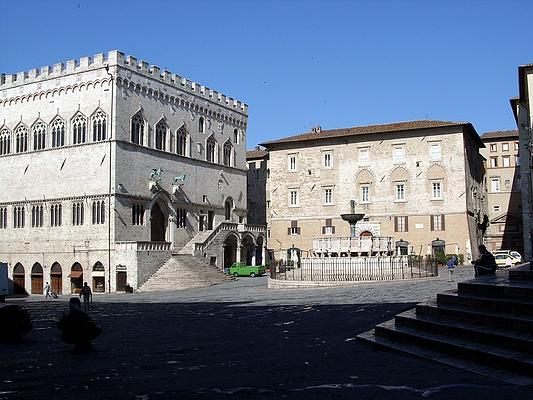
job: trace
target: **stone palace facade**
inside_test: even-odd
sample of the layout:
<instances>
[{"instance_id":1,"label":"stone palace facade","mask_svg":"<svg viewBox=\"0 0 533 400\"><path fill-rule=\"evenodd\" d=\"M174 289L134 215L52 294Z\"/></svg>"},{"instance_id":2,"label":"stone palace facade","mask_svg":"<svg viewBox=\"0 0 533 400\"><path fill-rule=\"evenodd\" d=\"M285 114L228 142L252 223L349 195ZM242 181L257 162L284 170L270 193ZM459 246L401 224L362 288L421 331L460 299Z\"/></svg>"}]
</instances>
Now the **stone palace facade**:
<instances>
[{"instance_id":1,"label":"stone palace facade","mask_svg":"<svg viewBox=\"0 0 533 400\"><path fill-rule=\"evenodd\" d=\"M246 226L246 151L247 105L230 97L117 51L105 53L14 74L0 75L0 165L3 187L0 193L0 261L8 263L15 290L41 293L44 282L51 281L54 291L60 293L76 292L84 280L97 292L123 290L127 282L135 289L175 252L184 251L207 260L220 269L237 258L247 260L262 252L264 239L261 228Z\"/></svg>"},{"instance_id":2,"label":"stone palace facade","mask_svg":"<svg viewBox=\"0 0 533 400\"><path fill-rule=\"evenodd\" d=\"M471 124L439 121L413 121L389 124L327 130L317 127L306 133L263 143L268 152L264 160L268 162L267 225L269 248L277 259L291 257L292 248L303 250L303 255L338 256L358 255L361 251L348 248L354 243L370 243L370 238L384 238L375 243L375 251L368 249L363 252L382 253L389 251L421 255L431 254L436 250L464 254L466 260L477 256L477 245L481 243L488 222L483 158L478 151L485 146ZM365 216L352 228L340 215L350 213L352 203L356 212Z\"/></svg>"}]
</instances>

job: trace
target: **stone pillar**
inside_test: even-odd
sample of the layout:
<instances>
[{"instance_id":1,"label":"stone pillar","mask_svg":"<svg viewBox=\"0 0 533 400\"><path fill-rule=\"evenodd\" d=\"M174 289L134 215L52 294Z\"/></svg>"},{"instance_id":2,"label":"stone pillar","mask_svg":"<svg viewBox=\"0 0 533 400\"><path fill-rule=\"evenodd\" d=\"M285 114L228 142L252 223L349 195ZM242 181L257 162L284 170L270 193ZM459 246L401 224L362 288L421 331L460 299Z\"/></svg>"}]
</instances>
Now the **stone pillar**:
<instances>
[{"instance_id":1,"label":"stone pillar","mask_svg":"<svg viewBox=\"0 0 533 400\"><path fill-rule=\"evenodd\" d=\"M169 238L166 239L170 242L171 242L171 249L173 249L175 245L175 241L176 223L176 219L173 215L169 215L168 220L168 230Z\"/></svg>"},{"instance_id":2,"label":"stone pillar","mask_svg":"<svg viewBox=\"0 0 533 400\"><path fill-rule=\"evenodd\" d=\"M256 248L254 245L252 252L252 257L251 262L252 266L255 266L256 264Z\"/></svg>"},{"instance_id":3,"label":"stone pillar","mask_svg":"<svg viewBox=\"0 0 533 400\"><path fill-rule=\"evenodd\" d=\"M241 257L242 245L237 245L236 248L236 262L241 262Z\"/></svg>"},{"instance_id":4,"label":"stone pillar","mask_svg":"<svg viewBox=\"0 0 533 400\"><path fill-rule=\"evenodd\" d=\"M262 246L262 265L265 266L266 264L266 246Z\"/></svg>"}]
</instances>

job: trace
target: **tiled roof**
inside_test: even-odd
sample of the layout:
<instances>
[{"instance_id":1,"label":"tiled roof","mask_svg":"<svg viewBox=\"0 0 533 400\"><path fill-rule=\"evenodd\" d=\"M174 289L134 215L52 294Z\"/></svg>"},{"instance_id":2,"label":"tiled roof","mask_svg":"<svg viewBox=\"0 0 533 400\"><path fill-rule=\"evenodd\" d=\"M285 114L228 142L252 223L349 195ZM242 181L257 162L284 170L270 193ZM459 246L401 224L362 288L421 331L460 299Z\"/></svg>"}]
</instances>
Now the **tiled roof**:
<instances>
[{"instance_id":1,"label":"tiled roof","mask_svg":"<svg viewBox=\"0 0 533 400\"><path fill-rule=\"evenodd\" d=\"M470 123L466 122L434 121L436 120L419 120L417 121L397 122L395 123L354 127L329 130L324 130L308 132L303 134L288 137L263 143L260 145L267 147L274 144L288 143L320 139L372 134L391 133L412 130L459 126L468 126L479 140L479 137Z\"/></svg>"},{"instance_id":2,"label":"tiled roof","mask_svg":"<svg viewBox=\"0 0 533 400\"><path fill-rule=\"evenodd\" d=\"M505 131L497 131L485 132L480 138L484 141L495 139L506 138L518 138L519 134L517 130L507 130Z\"/></svg>"},{"instance_id":3,"label":"tiled roof","mask_svg":"<svg viewBox=\"0 0 533 400\"><path fill-rule=\"evenodd\" d=\"M267 150L259 149L256 149L252 150L247 150L246 154L246 158L247 160L252 159L261 159L265 157L268 153L268 151Z\"/></svg>"}]
</instances>

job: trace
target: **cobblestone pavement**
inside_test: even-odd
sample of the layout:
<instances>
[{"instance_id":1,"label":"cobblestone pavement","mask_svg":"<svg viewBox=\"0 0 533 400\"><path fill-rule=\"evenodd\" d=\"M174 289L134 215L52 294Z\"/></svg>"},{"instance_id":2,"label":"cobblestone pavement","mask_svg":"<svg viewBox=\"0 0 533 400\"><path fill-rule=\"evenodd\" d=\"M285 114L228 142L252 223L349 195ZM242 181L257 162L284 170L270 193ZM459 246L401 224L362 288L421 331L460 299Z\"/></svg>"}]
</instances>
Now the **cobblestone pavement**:
<instances>
[{"instance_id":1,"label":"cobblestone pavement","mask_svg":"<svg viewBox=\"0 0 533 400\"><path fill-rule=\"evenodd\" d=\"M104 332L95 342L95 352L78 355L59 339L55 321L66 308L69 296L48 302L37 296L7 301L24 304L33 316L34 329L21 344L0 346L0 399L32 398L195 399L243 398L264 399L368 399L520 399L533 398L533 389L513 386L464 371L428 361L377 349L354 339L356 335L425 299L434 298L436 293L455 286L447 282L443 272L440 277L426 280L358 284L351 288L271 290L266 288L266 278L246 278L205 289L194 289L167 293L117 294L96 295L92 315ZM458 267L456 275L458 281L472 278L471 268Z\"/></svg>"}]
</instances>

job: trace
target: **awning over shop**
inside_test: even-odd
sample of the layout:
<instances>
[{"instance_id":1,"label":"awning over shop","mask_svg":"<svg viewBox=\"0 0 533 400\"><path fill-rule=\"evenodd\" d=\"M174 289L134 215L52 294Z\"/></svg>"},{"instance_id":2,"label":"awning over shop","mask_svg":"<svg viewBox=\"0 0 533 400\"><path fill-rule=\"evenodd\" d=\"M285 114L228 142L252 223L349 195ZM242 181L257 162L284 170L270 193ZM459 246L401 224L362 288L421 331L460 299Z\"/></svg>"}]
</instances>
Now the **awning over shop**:
<instances>
[{"instance_id":1,"label":"awning over shop","mask_svg":"<svg viewBox=\"0 0 533 400\"><path fill-rule=\"evenodd\" d=\"M69 276L71 278L76 278L74 279L82 277L83 273L83 271L72 271Z\"/></svg>"}]
</instances>

